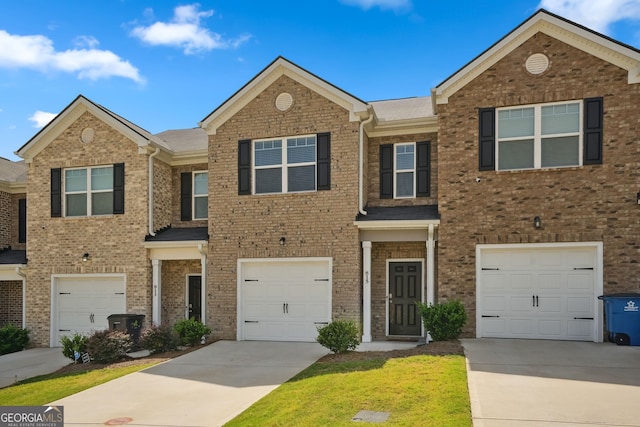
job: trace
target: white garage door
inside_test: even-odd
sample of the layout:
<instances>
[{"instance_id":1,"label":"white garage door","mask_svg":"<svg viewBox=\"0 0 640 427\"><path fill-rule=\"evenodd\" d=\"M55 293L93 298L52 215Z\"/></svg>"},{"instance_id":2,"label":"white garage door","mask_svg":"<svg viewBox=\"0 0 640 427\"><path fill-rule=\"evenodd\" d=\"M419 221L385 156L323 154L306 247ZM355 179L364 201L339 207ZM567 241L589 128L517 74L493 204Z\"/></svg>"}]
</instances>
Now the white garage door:
<instances>
[{"instance_id":1,"label":"white garage door","mask_svg":"<svg viewBox=\"0 0 640 427\"><path fill-rule=\"evenodd\" d=\"M108 322L107 317L112 314L121 314L126 312L125 291L125 281L123 276L112 277L96 276L77 276L56 278L54 284L54 311L57 315L54 319L52 346L60 346L60 337L73 335L75 333L88 334L93 331L108 329Z\"/></svg>"},{"instance_id":2,"label":"white garage door","mask_svg":"<svg viewBox=\"0 0 640 427\"><path fill-rule=\"evenodd\" d=\"M243 262L240 273L240 300L241 307L238 327L242 329L239 334L242 340L292 341L315 341L317 334L317 327L329 322L331 318L331 270L330 261Z\"/></svg>"},{"instance_id":3,"label":"white garage door","mask_svg":"<svg viewBox=\"0 0 640 427\"><path fill-rule=\"evenodd\" d=\"M595 341L596 304L595 283L596 249L592 247L563 247L481 249L479 260L478 307L479 337L574 340Z\"/></svg>"}]
</instances>

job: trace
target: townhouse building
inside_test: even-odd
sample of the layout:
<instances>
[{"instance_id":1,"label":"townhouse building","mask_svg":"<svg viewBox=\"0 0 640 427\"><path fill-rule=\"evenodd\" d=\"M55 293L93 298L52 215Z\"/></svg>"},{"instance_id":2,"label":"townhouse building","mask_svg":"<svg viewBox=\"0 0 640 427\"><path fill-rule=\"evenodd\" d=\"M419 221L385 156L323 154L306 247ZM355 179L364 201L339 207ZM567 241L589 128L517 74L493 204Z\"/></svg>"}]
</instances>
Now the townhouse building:
<instances>
[{"instance_id":1,"label":"townhouse building","mask_svg":"<svg viewBox=\"0 0 640 427\"><path fill-rule=\"evenodd\" d=\"M25 163L3 162L0 178L0 247L10 248L0 253L0 321L23 322L37 346L57 346L62 335L105 328L107 315L118 313L144 314L146 323L162 324L193 317L210 325L216 338L238 340L314 341L318 327L341 317L359 322L363 341L424 338L425 334L415 302L463 301L469 317L464 336L599 341L604 338L604 314L598 294L639 291L640 121L635 113L640 102L640 51L542 9L433 89L430 96L367 102L280 56L199 122L197 127L154 134L81 95L17 152Z\"/></svg>"}]
</instances>

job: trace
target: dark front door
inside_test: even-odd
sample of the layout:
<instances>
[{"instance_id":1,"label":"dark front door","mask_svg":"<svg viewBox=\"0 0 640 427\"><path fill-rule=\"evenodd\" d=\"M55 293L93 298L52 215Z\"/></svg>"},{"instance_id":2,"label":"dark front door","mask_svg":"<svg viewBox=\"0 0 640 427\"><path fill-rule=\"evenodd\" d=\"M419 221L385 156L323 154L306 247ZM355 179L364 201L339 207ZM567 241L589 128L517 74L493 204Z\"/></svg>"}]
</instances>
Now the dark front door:
<instances>
[{"instance_id":1,"label":"dark front door","mask_svg":"<svg viewBox=\"0 0 640 427\"><path fill-rule=\"evenodd\" d=\"M188 285L188 316L190 319L193 318L198 321L202 321L201 318L201 276L189 276Z\"/></svg>"},{"instance_id":2,"label":"dark front door","mask_svg":"<svg viewBox=\"0 0 640 427\"><path fill-rule=\"evenodd\" d=\"M422 300L422 264L419 262L392 262L389 266L389 335L416 336L421 336L421 322L416 303Z\"/></svg>"}]
</instances>

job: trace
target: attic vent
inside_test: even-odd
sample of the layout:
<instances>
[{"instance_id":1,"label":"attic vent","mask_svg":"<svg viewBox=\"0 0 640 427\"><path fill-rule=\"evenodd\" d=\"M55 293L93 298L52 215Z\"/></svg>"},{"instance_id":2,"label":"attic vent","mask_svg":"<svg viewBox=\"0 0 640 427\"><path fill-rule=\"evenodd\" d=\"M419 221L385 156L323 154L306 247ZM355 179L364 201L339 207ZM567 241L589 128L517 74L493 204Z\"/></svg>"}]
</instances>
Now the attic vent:
<instances>
[{"instance_id":1,"label":"attic vent","mask_svg":"<svg viewBox=\"0 0 640 427\"><path fill-rule=\"evenodd\" d=\"M95 133L93 129L91 128L86 128L82 131L81 136L81 141L84 143L89 143L93 141Z\"/></svg>"},{"instance_id":2,"label":"attic vent","mask_svg":"<svg viewBox=\"0 0 640 427\"><path fill-rule=\"evenodd\" d=\"M283 112L287 110L291 107L293 102L293 98L292 95L286 92L283 92L278 95L275 102L276 106L277 109Z\"/></svg>"},{"instance_id":3,"label":"attic vent","mask_svg":"<svg viewBox=\"0 0 640 427\"><path fill-rule=\"evenodd\" d=\"M528 57L525 64L525 67L528 72L532 74L537 75L541 74L546 71L549 67L549 60L547 56L541 53L535 53Z\"/></svg>"}]
</instances>

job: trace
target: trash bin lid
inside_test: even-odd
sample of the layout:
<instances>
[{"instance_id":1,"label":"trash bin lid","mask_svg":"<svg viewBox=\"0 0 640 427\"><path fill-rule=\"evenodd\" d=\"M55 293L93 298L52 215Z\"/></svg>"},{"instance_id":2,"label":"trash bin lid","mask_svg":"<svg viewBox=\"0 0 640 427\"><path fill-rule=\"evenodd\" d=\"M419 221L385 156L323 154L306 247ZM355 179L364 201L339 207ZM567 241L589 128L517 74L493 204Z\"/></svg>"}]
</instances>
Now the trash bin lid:
<instances>
[{"instance_id":1,"label":"trash bin lid","mask_svg":"<svg viewBox=\"0 0 640 427\"><path fill-rule=\"evenodd\" d=\"M640 298L640 293L635 293L629 292L631 293L625 293L607 294L596 297L601 300L611 298L624 298L622 299L631 298Z\"/></svg>"}]
</instances>

